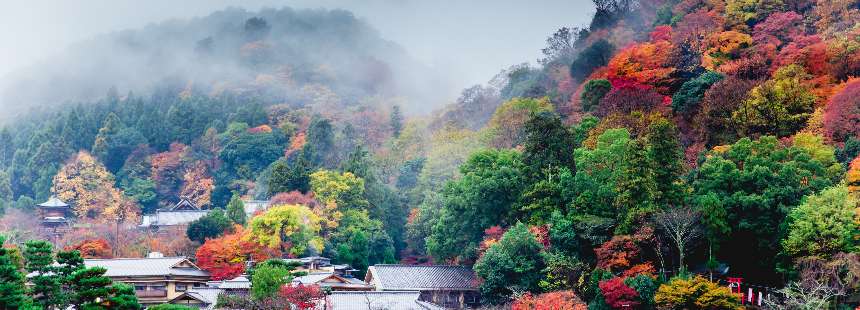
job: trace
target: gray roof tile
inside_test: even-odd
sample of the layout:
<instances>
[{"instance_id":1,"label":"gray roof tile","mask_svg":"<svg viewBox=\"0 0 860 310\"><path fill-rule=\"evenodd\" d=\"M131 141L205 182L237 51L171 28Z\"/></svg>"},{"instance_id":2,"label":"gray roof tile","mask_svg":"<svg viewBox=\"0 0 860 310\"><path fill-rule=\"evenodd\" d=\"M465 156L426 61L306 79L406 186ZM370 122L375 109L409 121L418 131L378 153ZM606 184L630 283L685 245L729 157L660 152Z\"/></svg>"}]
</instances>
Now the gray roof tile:
<instances>
[{"instance_id":1,"label":"gray roof tile","mask_svg":"<svg viewBox=\"0 0 860 310\"><path fill-rule=\"evenodd\" d=\"M408 292L400 291L391 291L381 292L377 291L361 292L335 291L328 298L332 310L339 310L368 309L387 309L410 310L442 310L443 308L427 303L418 300L420 293L415 291Z\"/></svg>"},{"instance_id":2,"label":"gray roof tile","mask_svg":"<svg viewBox=\"0 0 860 310\"><path fill-rule=\"evenodd\" d=\"M198 276L208 277L209 273L198 268L190 267L173 267L187 259L184 257L165 257L163 258L130 258L108 259L85 259L84 262L87 267L102 267L107 269L106 276L111 277L138 276L165 276L169 275Z\"/></svg>"},{"instance_id":3,"label":"gray roof tile","mask_svg":"<svg viewBox=\"0 0 860 310\"><path fill-rule=\"evenodd\" d=\"M442 265L423 266L411 265L389 265L383 264L369 267L367 278L372 278L369 282L376 286L377 290L422 290L445 289L462 289L467 290L476 289L478 285L477 277L471 268L464 266Z\"/></svg>"}]
</instances>

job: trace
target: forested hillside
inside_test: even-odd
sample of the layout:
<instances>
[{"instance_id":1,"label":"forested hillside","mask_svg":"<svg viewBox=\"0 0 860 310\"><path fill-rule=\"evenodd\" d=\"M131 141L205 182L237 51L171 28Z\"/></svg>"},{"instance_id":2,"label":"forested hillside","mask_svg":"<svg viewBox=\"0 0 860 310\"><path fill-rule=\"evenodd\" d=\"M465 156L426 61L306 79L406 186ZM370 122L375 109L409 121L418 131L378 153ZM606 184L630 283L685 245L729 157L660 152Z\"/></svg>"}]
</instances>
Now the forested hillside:
<instances>
[{"instance_id":1,"label":"forested hillside","mask_svg":"<svg viewBox=\"0 0 860 310\"><path fill-rule=\"evenodd\" d=\"M141 256L150 251L194 255L198 265L222 280L244 272L243 259L322 254L361 271L376 263L442 263L472 265L480 279L483 303L534 309L557 304L576 309L738 309L742 300L727 288L727 278L740 278L772 297L762 305L778 309L817 309L855 306L860 290L860 82L860 1L849 0L594 0L597 9L589 26L561 29L549 36L536 66L527 63L507 68L489 83L466 88L457 100L428 116L403 116L411 101L399 99L403 92L386 55L400 55L395 48L351 33L374 34L344 12L225 11L197 21L172 23L133 32L131 37L158 38L163 29L194 29L216 20L226 29L185 48L190 52L219 56L194 56L198 74L152 80L159 86L121 94L109 85L135 73L121 70L90 86L109 91L99 99L36 110L6 123L0 134L0 196L4 213L0 227L13 244L40 237L33 229L33 206L54 194L72 205L79 222L90 225L58 242L71 248L97 245L103 255ZM214 212L191 224L185 237L150 234L135 229L142 216L175 203L181 195ZM239 198L270 200L274 207L246 219ZM208 75L221 67L220 57L231 59L224 68L242 67L244 74ZM297 28L308 31L300 37L288 35ZM171 70L179 65L168 61L159 65ZM319 24L296 17L326 19ZM290 65L296 56L306 65Z\"/></svg>"}]
</instances>

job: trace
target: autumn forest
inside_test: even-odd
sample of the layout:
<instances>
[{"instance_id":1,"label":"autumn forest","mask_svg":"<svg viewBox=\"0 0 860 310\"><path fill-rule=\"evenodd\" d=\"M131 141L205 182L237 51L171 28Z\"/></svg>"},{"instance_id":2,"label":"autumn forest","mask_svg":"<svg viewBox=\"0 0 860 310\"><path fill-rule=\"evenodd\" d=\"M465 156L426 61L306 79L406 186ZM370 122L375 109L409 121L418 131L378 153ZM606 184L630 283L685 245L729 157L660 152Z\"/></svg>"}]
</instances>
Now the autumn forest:
<instances>
[{"instance_id":1,"label":"autumn forest","mask_svg":"<svg viewBox=\"0 0 860 310\"><path fill-rule=\"evenodd\" d=\"M0 251L0 280L13 284L14 262L32 256L30 240L46 240L60 253L77 249L83 258L145 257L149 252L188 257L218 281L248 273L246 261L321 256L352 267L360 280L373 264L466 265L477 275L482 307L493 309L853 309L860 306L860 0L593 0L595 11L590 23L548 33L537 62L510 66L486 83L463 89L458 99L428 113L412 110L410 96L427 96L402 79L404 70L420 66L361 19L344 10L228 9L205 17L103 36L79 47L80 54L107 46L137 52L142 59L157 59L166 47L178 49L184 60L158 60L152 69L182 67L190 73L163 77L121 88L96 81L87 87L72 73L21 88L25 99L50 87L72 91L43 105L8 113L0 124L0 229L7 250ZM174 231L141 228L141 223L184 199L209 213ZM74 222L66 234L41 230L40 204L53 197L69 204ZM51 307L57 303L19 292L19 305ZM0 283L0 309L15 309L10 299L14 287ZM98 95L82 100L82 89L95 85ZM92 59L81 66L93 68L112 60ZM742 277L745 296L729 288ZM267 201L267 208L248 209L258 201Z\"/></svg>"}]
</instances>

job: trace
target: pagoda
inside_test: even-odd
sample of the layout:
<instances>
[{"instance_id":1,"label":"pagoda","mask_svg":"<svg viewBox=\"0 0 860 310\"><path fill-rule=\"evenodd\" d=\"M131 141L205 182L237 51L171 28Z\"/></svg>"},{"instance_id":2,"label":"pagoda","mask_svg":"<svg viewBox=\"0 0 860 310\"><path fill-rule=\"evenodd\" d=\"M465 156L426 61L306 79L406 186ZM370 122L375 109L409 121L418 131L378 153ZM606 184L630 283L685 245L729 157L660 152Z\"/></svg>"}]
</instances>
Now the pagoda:
<instances>
[{"instance_id":1,"label":"pagoda","mask_svg":"<svg viewBox=\"0 0 860 310\"><path fill-rule=\"evenodd\" d=\"M41 221L41 225L45 228L56 230L58 228L65 226L69 226L70 222L68 217L71 212L69 205L52 195L48 200L38 205Z\"/></svg>"}]
</instances>

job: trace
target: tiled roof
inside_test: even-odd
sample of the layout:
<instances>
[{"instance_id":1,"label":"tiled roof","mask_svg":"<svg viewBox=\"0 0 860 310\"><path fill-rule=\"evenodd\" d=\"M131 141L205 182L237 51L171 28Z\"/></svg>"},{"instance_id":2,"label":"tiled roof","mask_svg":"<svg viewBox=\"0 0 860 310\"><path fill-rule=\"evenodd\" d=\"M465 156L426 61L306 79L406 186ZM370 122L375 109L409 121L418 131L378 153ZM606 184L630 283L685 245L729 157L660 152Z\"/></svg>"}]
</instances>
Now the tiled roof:
<instances>
[{"instance_id":1,"label":"tiled roof","mask_svg":"<svg viewBox=\"0 0 860 310\"><path fill-rule=\"evenodd\" d=\"M382 264L369 267L368 272L366 277L366 281L375 286L377 290L423 290L446 289L462 289L466 290L477 289L478 281L472 269L464 266L442 265L421 266L411 265L390 265Z\"/></svg>"},{"instance_id":2,"label":"tiled roof","mask_svg":"<svg viewBox=\"0 0 860 310\"><path fill-rule=\"evenodd\" d=\"M214 309L217 302L217 298L224 290L219 288L204 287L200 288L196 288L190 289L183 294L199 300L207 304L202 309L210 310ZM175 300L180 298L183 296L181 295L171 300L171 304Z\"/></svg>"},{"instance_id":3,"label":"tiled roof","mask_svg":"<svg viewBox=\"0 0 860 310\"><path fill-rule=\"evenodd\" d=\"M336 291L327 297L333 310L373 309L423 310L442 310L444 308L424 302L418 300L420 293L416 291L411 291L407 292L401 291L390 291L382 292L378 291L360 292Z\"/></svg>"},{"instance_id":4,"label":"tiled roof","mask_svg":"<svg viewBox=\"0 0 860 310\"><path fill-rule=\"evenodd\" d=\"M323 287L328 287L344 289L360 289L369 290L373 288L366 283L357 279L340 276L329 272L330 273L311 273L303 276L295 277L292 281L293 284L311 285L319 285ZM331 277L333 277L340 282L321 282Z\"/></svg>"},{"instance_id":5,"label":"tiled roof","mask_svg":"<svg viewBox=\"0 0 860 310\"><path fill-rule=\"evenodd\" d=\"M209 273L198 268L192 267L173 267L187 260L185 257L166 257L162 258L130 258L108 259L84 259L85 267L102 267L107 269L106 276L111 277L140 276L197 276L208 277Z\"/></svg>"},{"instance_id":6,"label":"tiled roof","mask_svg":"<svg viewBox=\"0 0 860 310\"><path fill-rule=\"evenodd\" d=\"M223 289L251 289L251 282L246 276L240 276L233 279L223 281L216 285Z\"/></svg>"},{"instance_id":7,"label":"tiled roof","mask_svg":"<svg viewBox=\"0 0 860 310\"><path fill-rule=\"evenodd\" d=\"M187 224L196 220L204 216L210 212L210 210L195 210L173 211L166 211L158 210L154 215L144 215L140 226L148 227L149 226L170 226Z\"/></svg>"},{"instance_id":8,"label":"tiled roof","mask_svg":"<svg viewBox=\"0 0 860 310\"><path fill-rule=\"evenodd\" d=\"M51 196L47 201L40 204L39 205L39 206L44 207L68 207L68 204L65 203L54 196Z\"/></svg>"}]
</instances>

